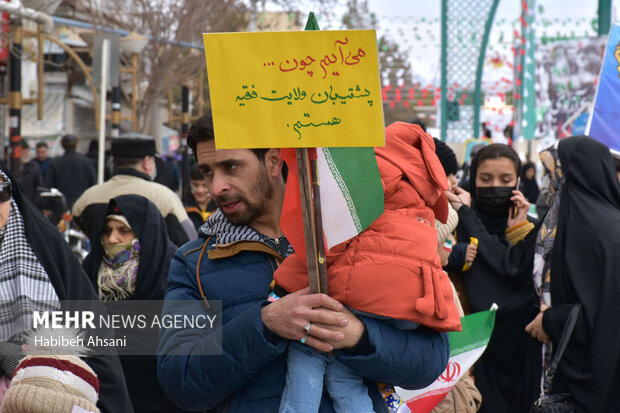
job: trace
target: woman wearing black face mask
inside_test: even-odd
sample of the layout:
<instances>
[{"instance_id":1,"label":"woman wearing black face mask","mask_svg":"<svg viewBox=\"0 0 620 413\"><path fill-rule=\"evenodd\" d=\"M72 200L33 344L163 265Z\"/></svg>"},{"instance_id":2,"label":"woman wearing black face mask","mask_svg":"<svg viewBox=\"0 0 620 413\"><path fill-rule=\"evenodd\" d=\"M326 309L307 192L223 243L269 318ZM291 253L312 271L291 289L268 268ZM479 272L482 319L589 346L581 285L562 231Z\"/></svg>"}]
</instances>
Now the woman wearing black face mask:
<instances>
[{"instance_id":1,"label":"woman wearing black face mask","mask_svg":"<svg viewBox=\"0 0 620 413\"><path fill-rule=\"evenodd\" d=\"M532 283L531 270L537 231L531 231L535 227L527 219L529 204L522 193L516 189L520 167L519 157L513 149L505 145L493 144L480 150L472 162L470 173L470 184L471 194L458 187L453 194L447 194L449 200L460 216L457 231L458 240L468 240L471 236L479 239L478 254L470 269L454 276L462 279L465 286L466 296L471 312L488 310L494 302L499 305L494 331L486 351L474 367L475 383L484 397L480 412L526 412L538 395L534 384L540 377L540 363L535 362L540 353L540 344L526 334L523 329L538 313L538 300Z\"/></svg>"}]
</instances>

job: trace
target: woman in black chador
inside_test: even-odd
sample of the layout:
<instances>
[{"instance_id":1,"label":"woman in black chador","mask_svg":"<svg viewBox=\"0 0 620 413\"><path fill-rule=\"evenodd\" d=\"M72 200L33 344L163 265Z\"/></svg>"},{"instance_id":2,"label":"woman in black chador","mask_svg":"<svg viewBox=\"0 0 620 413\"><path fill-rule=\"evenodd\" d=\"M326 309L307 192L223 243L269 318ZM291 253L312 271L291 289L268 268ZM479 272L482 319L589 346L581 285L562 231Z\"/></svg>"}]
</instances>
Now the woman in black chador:
<instances>
[{"instance_id":1,"label":"woman in black chador","mask_svg":"<svg viewBox=\"0 0 620 413\"><path fill-rule=\"evenodd\" d=\"M521 169L520 179L521 178L519 190L521 191L529 202L534 204L537 202L539 194L539 189L538 185L536 181L536 165L532 162L526 162Z\"/></svg>"},{"instance_id":2,"label":"woman in black chador","mask_svg":"<svg viewBox=\"0 0 620 413\"><path fill-rule=\"evenodd\" d=\"M166 287L169 265L176 248L168 238L165 220L155 205L146 198L136 195L122 195L110 200L106 215L101 217L95 228L94 236L91 240L92 251L85 259L83 265L101 300L107 302L130 300L163 300ZM132 404L136 413L164 413L182 412L164 394L157 377L156 360L154 355L120 356Z\"/></svg>"},{"instance_id":3,"label":"woman in black chador","mask_svg":"<svg viewBox=\"0 0 620 413\"><path fill-rule=\"evenodd\" d=\"M23 193L9 173L0 168L0 307L0 376L11 378L19 360L26 355L21 352L24 336L32 329L34 312L52 310L75 311L84 309L75 307L78 301L89 301L92 310L102 312L103 308L76 257L60 233ZM96 372L99 382L99 398L97 406L102 413L133 412L119 361L114 352L105 355L97 354L83 359Z\"/></svg>"},{"instance_id":4,"label":"woman in black chador","mask_svg":"<svg viewBox=\"0 0 620 413\"><path fill-rule=\"evenodd\" d=\"M552 393L567 392L572 395L578 412L620 412L620 400L617 393L620 388L620 326L617 315L620 288L620 188L611 154L606 146L586 136L578 136L560 140L558 147L559 162L564 181L559 190L559 195L550 208L550 213L554 208L558 211L555 238L551 254L544 254L544 260L550 262L550 271L542 273L542 292L544 297L544 287L548 284L550 307L542 306L542 310L528 328L532 336L545 343L557 344L562 334L569 312L574 305L581 305L580 316L554 378Z\"/></svg>"}]
</instances>

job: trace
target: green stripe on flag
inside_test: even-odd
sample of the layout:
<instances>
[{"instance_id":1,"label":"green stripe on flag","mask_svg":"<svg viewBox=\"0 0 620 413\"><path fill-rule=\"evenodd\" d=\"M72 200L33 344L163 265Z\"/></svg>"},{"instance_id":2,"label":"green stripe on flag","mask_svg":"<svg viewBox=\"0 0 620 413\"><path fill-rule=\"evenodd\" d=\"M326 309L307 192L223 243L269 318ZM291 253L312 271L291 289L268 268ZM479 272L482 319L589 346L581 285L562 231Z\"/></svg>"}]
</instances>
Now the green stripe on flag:
<instances>
[{"instance_id":1,"label":"green stripe on flag","mask_svg":"<svg viewBox=\"0 0 620 413\"><path fill-rule=\"evenodd\" d=\"M496 310L490 310L471 314L461 319L463 331L459 332L449 332L450 350L450 357L481 347L486 346L492 333L494 325Z\"/></svg>"},{"instance_id":2,"label":"green stripe on flag","mask_svg":"<svg viewBox=\"0 0 620 413\"><path fill-rule=\"evenodd\" d=\"M327 163L346 201L356 228L360 232L367 228L376 219L383 213L384 209L383 189L374 151L374 148L324 148L323 152Z\"/></svg>"}]
</instances>

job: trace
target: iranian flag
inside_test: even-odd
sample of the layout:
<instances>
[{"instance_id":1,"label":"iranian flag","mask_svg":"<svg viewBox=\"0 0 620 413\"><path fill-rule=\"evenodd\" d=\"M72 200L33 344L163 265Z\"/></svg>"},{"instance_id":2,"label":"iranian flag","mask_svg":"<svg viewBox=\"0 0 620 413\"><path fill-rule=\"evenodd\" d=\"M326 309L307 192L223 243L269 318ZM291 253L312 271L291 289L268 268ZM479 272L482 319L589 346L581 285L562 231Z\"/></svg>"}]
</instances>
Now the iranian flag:
<instances>
[{"instance_id":1,"label":"iranian flag","mask_svg":"<svg viewBox=\"0 0 620 413\"><path fill-rule=\"evenodd\" d=\"M318 181L319 179L322 219L326 244L328 249L358 235L383 213L384 202L382 185L375 155L374 148L319 148L310 150L310 159L317 159ZM296 154L294 149L281 149L281 155L289 167L286 191L281 222L282 228L293 248L298 252L305 250Z\"/></svg>"},{"instance_id":2,"label":"iranian flag","mask_svg":"<svg viewBox=\"0 0 620 413\"><path fill-rule=\"evenodd\" d=\"M428 387L418 390L406 390L398 387L394 390L404 403L391 403L390 412L405 413L429 413L437 406L456 384L460 378L464 376L483 353L490 339L495 320L495 312L498 307L494 304L491 310L471 314L462 318L462 332L449 332L450 348L450 356L447 367L440 377Z\"/></svg>"},{"instance_id":3,"label":"iranian flag","mask_svg":"<svg viewBox=\"0 0 620 413\"><path fill-rule=\"evenodd\" d=\"M383 189L373 148L319 148L317 152L318 160L318 173L320 184L320 193L322 208L322 219L325 232L326 242L328 249L356 236L369 226L383 213L384 204Z\"/></svg>"}]
</instances>

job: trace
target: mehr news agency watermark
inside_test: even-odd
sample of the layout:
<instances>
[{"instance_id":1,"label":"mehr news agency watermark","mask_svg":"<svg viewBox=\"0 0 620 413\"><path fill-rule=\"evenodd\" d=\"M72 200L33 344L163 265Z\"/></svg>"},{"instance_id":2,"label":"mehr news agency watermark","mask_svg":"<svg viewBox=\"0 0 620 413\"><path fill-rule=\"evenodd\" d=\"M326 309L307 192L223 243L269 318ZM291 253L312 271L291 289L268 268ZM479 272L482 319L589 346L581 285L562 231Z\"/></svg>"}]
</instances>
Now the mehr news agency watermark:
<instances>
[{"instance_id":1,"label":"mehr news agency watermark","mask_svg":"<svg viewBox=\"0 0 620 413\"><path fill-rule=\"evenodd\" d=\"M160 334L168 334L182 345L184 337L200 335L205 337L205 345L200 347L199 354L206 355L221 355L221 301L210 301L208 310L203 307L200 301L125 301L103 303L96 301L61 301L61 309L33 310L31 315L32 331L32 338L36 347L65 350L69 353L76 347L87 347L95 353L107 354L111 349L120 355L155 355L162 354L162 350L158 348ZM181 354L183 346L170 346L176 348L175 354ZM192 354L196 354L196 348L192 348ZM66 334L70 330L76 334Z\"/></svg>"}]
</instances>

